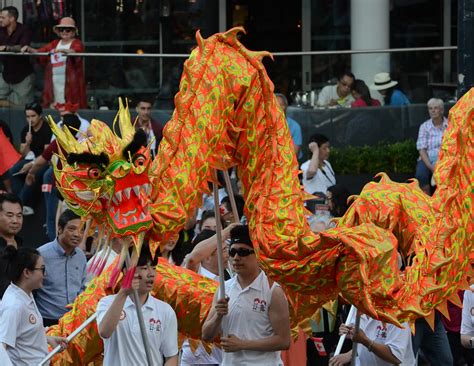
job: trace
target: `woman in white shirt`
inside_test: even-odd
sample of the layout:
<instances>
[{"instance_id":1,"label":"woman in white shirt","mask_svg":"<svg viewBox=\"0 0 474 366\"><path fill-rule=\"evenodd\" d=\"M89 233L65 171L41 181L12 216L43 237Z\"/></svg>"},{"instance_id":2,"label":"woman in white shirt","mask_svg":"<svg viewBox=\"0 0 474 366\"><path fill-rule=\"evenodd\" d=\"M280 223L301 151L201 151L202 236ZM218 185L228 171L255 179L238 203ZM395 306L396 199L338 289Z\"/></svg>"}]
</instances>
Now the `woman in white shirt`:
<instances>
[{"instance_id":1,"label":"woman in white shirt","mask_svg":"<svg viewBox=\"0 0 474 366\"><path fill-rule=\"evenodd\" d=\"M330 146L329 139L325 136L321 134L314 134L311 138L308 146L311 153L311 158L300 166L303 173L303 178L302 182L306 192L312 194L319 192L325 194L328 188L336 184L336 180L334 172L328 160L330 152Z\"/></svg>"},{"instance_id":2,"label":"woman in white shirt","mask_svg":"<svg viewBox=\"0 0 474 366\"><path fill-rule=\"evenodd\" d=\"M7 353L13 365L37 365L48 353L48 342L53 348L60 344L64 349L66 346L66 338L46 336L42 317L33 298L32 291L42 287L45 270L44 260L36 249L30 248L16 248L12 246L6 246L3 255L7 265L6 272L12 282L6 290L0 305L0 345Z\"/></svg>"}]
</instances>

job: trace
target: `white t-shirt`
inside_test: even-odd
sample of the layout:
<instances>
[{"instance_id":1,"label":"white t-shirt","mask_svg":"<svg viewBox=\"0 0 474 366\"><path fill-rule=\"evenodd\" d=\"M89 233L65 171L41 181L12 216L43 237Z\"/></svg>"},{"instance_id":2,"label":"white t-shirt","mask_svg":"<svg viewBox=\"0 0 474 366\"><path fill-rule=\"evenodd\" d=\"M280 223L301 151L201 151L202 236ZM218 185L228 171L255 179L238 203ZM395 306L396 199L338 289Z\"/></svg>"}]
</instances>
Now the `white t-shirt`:
<instances>
[{"instance_id":1,"label":"white t-shirt","mask_svg":"<svg viewBox=\"0 0 474 366\"><path fill-rule=\"evenodd\" d=\"M66 71L66 64L67 56L61 52L61 50L70 49L72 42L67 44L63 44L60 40L56 47L55 52L51 54L50 59L52 67L53 90L54 96L54 101L57 103L65 103L65 93Z\"/></svg>"},{"instance_id":2,"label":"white t-shirt","mask_svg":"<svg viewBox=\"0 0 474 366\"><path fill-rule=\"evenodd\" d=\"M228 315L223 318L221 327L224 334L233 334L242 339L249 340L263 339L274 335L273 329L271 325L268 312L271 305L271 299L274 288L280 285L275 283L270 287L269 281L265 273L262 270L255 280L247 287L242 289L236 276L226 282L225 287L226 295L229 296ZM244 350L230 353L223 352L223 359L222 366L232 366L236 365L243 366L283 366L279 351L273 352L267 352Z\"/></svg>"},{"instance_id":3,"label":"white t-shirt","mask_svg":"<svg viewBox=\"0 0 474 366\"><path fill-rule=\"evenodd\" d=\"M128 297L124 305L117 327L111 336L104 340L104 366L115 366L146 365L147 361L135 306L132 300ZM177 323L176 314L170 305L149 295L142 307L143 316L150 346L151 354L154 366L163 366L163 357L169 358L178 354ZM100 324L113 301L116 295L111 295L103 298L99 301L97 308L97 324Z\"/></svg>"},{"instance_id":4,"label":"white t-shirt","mask_svg":"<svg viewBox=\"0 0 474 366\"><path fill-rule=\"evenodd\" d=\"M329 85L324 87L319 94L317 104L319 106L328 106L329 102L333 99L337 101L338 105L345 108L350 108L352 103L355 101L351 93L349 93L346 97L342 98L337 93L337 84L335 85Z\"/></svg>"},{"instance_id":5,"label":"white t-shirt","mask_svg":"<svg viewBox=\"0 0 474 366\"><path fill-rule=\"evenodd\" d=\"M205 348L200 344L194 353L192 351L188 341L186 340L182 344L181 366L184 366L200 364L220 364L222 361L222 351L214 345L210 354L209 355ZM198 273L204 276L204 277L213 279L217 281L219 280L219 276L217 276L213 273L204 268L205 267L200 266Z\"/></svg>"},{"instance_id":6,"label":"white t-shirt","mask_svg":"<svg viewBox=\"0 0 474 366\"><path fill-rule=\"evenodd\" d=\"M464 292L464 296L462 314L462 319L461 323L460 334L474 336L474 293L472 290L474 290L474 285L471 285L471 289Z\"/></svg>"},{"instance_id":7,"label":"white t-shirt","mask_svg":"<svg viewBox=\"0 0 474 366\"><path fill-rule=\"evenodd\" d=\"M323 163L323 168L318 168L317 172L311 179L307 179L307 171L309 167L310 159L301 165L301 169L303 172L303 178L302 180L304 188L307 193L312 194L316 192L320 192L326 194L328 188L336 184L335 174L330 163L326 159Z\"/></svg>"},{"instance_id":8,"label":"white t-shirt","mask_svg":"<svg viewBox=\"0 0 474 366\"><path fill-rule=\"evenodd\" d=\"M408 323L403 323L404 330L388 323L385 324L379 321L362 314L360 321L360 327L365 333L369 339L373 340L377 343L381 343L388 346L392 354L401 361L401 366L415 366L415 361L412 346L411 330ZM375 366L391 366L392 364L383 360L375 355L373 352L369 352L367 348L360 344L357 349L358 353L356 360L356 366L364 366L368 365Z\"/></svg>"},{"instance_id":9,"label":"white t-shirt","mask_svg":"<svg viewBox=\"0 0 474 366\"><path fill-rule=\"evenodd\" d=\"M32 295L29 295L20 288L12 283L5 292L0 307L0 348L2 343L7 344L7 353L14 365L19 366L37 365L48 353L47 339L43 325L43 319L37 307Z\"/></svg>"}]
</instances>

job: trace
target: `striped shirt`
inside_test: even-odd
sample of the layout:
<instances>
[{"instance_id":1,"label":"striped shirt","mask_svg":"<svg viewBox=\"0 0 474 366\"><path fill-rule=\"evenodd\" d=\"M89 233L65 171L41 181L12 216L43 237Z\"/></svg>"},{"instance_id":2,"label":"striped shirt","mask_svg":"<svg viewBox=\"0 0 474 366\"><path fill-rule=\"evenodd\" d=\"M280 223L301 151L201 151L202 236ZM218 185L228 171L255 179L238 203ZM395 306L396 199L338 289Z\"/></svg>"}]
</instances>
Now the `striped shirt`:
<instances>
[{"instance_id":1,"label":"striped shirt","mask_svg":"<svg viewBox=\"0 0 474 366\"><path fill-rule=\"evenodd\" d=\"M438 127L434 125L432 119L427 120L420 126L419 133L416 146L418 150L426 150L431 163L433 164L437 161L439 152L441 145L444 132L448 125L448 119L444 117L442 125Z\"/></svg>"}]
</instances>

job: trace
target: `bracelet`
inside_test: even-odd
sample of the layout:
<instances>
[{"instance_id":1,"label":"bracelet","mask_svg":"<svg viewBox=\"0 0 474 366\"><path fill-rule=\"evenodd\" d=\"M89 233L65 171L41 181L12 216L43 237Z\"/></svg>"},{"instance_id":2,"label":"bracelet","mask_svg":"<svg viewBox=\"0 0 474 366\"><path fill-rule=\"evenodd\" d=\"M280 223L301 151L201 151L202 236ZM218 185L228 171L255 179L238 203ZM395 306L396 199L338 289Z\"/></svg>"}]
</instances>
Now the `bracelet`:
<instances>
[{"instance_id":1,"label":"bracelet","mask_svg":"<svg viewBox=\"0 0 474 366\"><path fill-rule=\"evenodd\" d=\"M369 343L368 347L367 347L369 352L372 352L373 350L374 340L373 340Z\"/></svg>"}]
</instances>

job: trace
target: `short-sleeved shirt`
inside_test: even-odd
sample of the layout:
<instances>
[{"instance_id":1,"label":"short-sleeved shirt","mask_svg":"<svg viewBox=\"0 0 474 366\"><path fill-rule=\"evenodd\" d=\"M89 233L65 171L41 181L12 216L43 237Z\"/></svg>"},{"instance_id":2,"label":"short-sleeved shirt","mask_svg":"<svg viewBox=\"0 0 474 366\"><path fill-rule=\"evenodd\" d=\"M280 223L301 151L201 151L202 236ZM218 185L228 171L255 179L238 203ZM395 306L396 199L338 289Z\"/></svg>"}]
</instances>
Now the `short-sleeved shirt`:
<instances>
[{"instance_id":1,"label":"short-sleeved shirt","mask_svg":"<svg viewBox=\"0 0 474 366\"><path fill-rule=\"evenodd\" d=\"M427 120L420 126L419 131L418 137L416 145L418 150L426 150L431 163L433 164L437 161L444 133L448 126L448 120L445 118L443 118L443 122L441 126L437 127L434 125L432 119Z\"/></svg>"},{"instance_id":2,"label":"short-sleeved shirt","mask_svg":"<svg viewBox=\"0 0 474 366\"><path fill-rule=\"evenodd\" d=\"M370 318L363 314L360 319L360 328L366 333L367 337L376 343L380 343L389 347L391 352L397 359L401 361L400 366L415 366L415 361L412 345L411 331L408 323L402 323L403 329L401 329L392 324L386 323ZM359 366L371 365L376 366L388 366L392 364L383 360L375 355L373 352L369 352L367 348L362 345L358 345L358 356L356 359L356 365Z\"/></svg>"},{"instance_id":3,"label":"short-sleeved shirt","mask_svg":"<svg viewBox=\"0 0 474 366\"><path fill-rule=\"evenodd\" d=\"M298 122L293 119L289 117L286 117L286 119L290 132L294 145L301 147L302 145L302 132L301 127ZM300 148L297 158L300 159L302 156L302 152Z\"/></svg>"},{"instance_id":4,"label":"short-sleeved shirt","mask_svg":"<svg viewBox=\"0 0 474 366\"><path fill-rule=\"evenodd\" d=\"M43 287L35 291L35 296L37 305L43 317L47 319L60 319L68 310L67 305L73 303L77 296L84 290L85 286L87 259L83 251L79 248L75 248L72 255L67 255L56 239L55 240L37 248L44 260L46 271L46 276L43 281Z\"/></svg>"},{"instance_id":5,"label":"short-sleeved shirt","mask_svg":"<svg viewBox=\"0 0 474 366\"><path fill-rule=\"evenodd\" d=\"M474 290L474 285L471 285L471 290L467 290L464 293L463 305L462 314L462 318L460 332L461 335L467 335L474 336L474 293L472 290Z\"/></svg>"},{"instance_id":6,"label":"short-sleeved shirt","mask_svg":"<svg viewBox=\"0 0 474 366\"><path fill-rule=\"evenodd\" d=\"M241 287L237 276L225 282L225 287L226 295L229 296L228 315L223 318L221 327L224 334L232 334L242 339L249 340L254 340L267 338L273 336L274 332L269 317L269 312L273 290L279 285L276 282L271 285L265 273L261 271L254 281L248 286L244 288ZM283 366L279 351L269 352L246 350L234 352L223 352L223 359L222 366L231 366L235 365L246 366Z\"/></svg>"},{"instance_id":7,"label":"short-sleeved shirt","mask_svg":"<svg viewBox=\"0 0 474 366\"><path fill-rule=\"evenodd\" d=\"M350 93L345 97L340 97L337 92L337 85L328 85L323 88L319 94L317 104L319 106L328 106L331 100L336 100L338 106L346 108L350 108L352 103L355 101L351 93Z\"/></svg>"},{"instance_id":8,"label":"short-sleeved shirt","mask_svg":"<svg viewBox=\"0 0 474 366\"><path fill-rule=\"evenodd\" d=\"M302 181L305 191L310 194L314 194L316 192L320 192L326 194L328 188L336 184L336 177L331 165L328 161L323 161L323 167L318 169L316 174L310 179L307 178L307 172L309 165L310 161L309 160L301 165L301 169L303 173L303 177Z\"/></svg>"},{"instance_id":9,"label":"short-sleeved shirt","mask_svg":"<svg viewBox=\"0 0 474 366\"><path fill-rule=\"evenodd\" d=\"M395 89L392 94L390 100L390 104L388 105L394 106L410 105L410 102L408 98L404 93L397 89Z\"/></svg>"},{"instance_id":10,"label":"short-sleeved shirt","mask_svg":"<svg viewBox=\"0 0 474 366\"><path fill-rule=\"evenodd\" d=\"M28 57L16 56L0 56L4 65L2 76L6 83L11 84L17 84L24 80L29 75L33 73L33 68ZM21 46L29 45L31 41L31 32L29 28L21 23L17 23L16 29L9 36L6 27L0 27L0 45L11 46Z\"/></svg>"},{"instance_id":11,"label":"short-sleeved shirt","mask_svg":"<svg viewBox=\"0 0 474 366\"><path fill-rule=\"evenodd\" d=\"M50 141L51 141L52 133L51 129L46 121L42 121L42 125L38 131L31 129L32 137L32 141L30 145L30 150L34 152L35 158L39 156L44 152L45 145L49 145ZM27 134L29 129L28 125L23 128L21 135L21 143L25 143Z\"/></svg>"},{"instance_id":12,"label":"short-sleeved shirt","mask_svg":"<svg viewBox=\"0 0 474 366\"><path fill-rule=\"evenodd\" d=\"M33 296L28 294L23 290L14 284L10 284L5 293L0 306L0 348L2 343L7 344L7 352L13 364L21 366L36 365L47 355L48 351L47 341L42 317L35 303Z\"/></svg>"},{"instance_id":13,"label":"short-sleeved shirt","mask_svg":"<svg viewBox=\"0 0 474 366\"><path fill-rule=\"evenodd\" d=\"M116 329L109 338L104 339L104 366L113 366L146 365L147 361L142 339L138 320L135 305L129 296L125 303ZM152 364L156 366L163 366L163 357L169 358L178 355L177 317L170 305L149 295L142 307L143 317L151 350ZM117 295L103 297L99 302L97 308L97 323L99 326L104 317Z\"/></svg>"}]
</instances>

